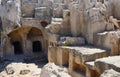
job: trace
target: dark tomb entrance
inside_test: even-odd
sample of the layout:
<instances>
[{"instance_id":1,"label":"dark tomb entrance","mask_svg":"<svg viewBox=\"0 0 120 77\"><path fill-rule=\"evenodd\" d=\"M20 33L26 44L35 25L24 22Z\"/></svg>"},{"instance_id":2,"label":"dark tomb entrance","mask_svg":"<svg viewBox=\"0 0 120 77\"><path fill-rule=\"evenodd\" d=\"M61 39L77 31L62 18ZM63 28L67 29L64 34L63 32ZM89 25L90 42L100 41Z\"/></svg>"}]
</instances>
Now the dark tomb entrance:
<instances>
[{"instance_id":1,"label":"dark tomb entrance","mask_svg":"<svg viewBox=\"0 0 120 77\"><path fill-rule=\"evenodd\" d=\"M13 41L14 49L14 53L17 55L23 54L22 46L20 42L18 41L14 42Z\"/></svg>"},{"instance_id":2,"label":"dark tomb entrance","mask_svg":"<svg viewBox=\"0 0 120 77\"><path fill-rule=\"evenodd\" d=\"M33 52L42 52L42 48L41 43L40 41L34 41L32 46L33 48Z\"/></svg>"}]
</instances>

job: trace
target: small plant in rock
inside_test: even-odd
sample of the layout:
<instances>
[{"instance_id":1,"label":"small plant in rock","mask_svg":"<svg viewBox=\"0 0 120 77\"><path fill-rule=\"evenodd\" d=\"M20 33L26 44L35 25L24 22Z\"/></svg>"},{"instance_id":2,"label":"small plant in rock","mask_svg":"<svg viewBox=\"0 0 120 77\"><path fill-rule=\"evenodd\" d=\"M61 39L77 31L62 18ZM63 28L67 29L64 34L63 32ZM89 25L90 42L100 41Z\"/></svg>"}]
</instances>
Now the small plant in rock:
<instances>
[{"instance_id":1,"label":"small plant in rock","mask_svg":"<svg viewBox=\"0 0 120 77\"><path fill-rule=\"evenodd\" d=\"M66 42L65 41L64 46L71 46L71 43L70 42Z\"/></svg>"},{"instance_id":2,"label":"small plant in rock","mask_svg":"<svg viewBox=\"0 0 120 77\"><path fill-rule=\"evenodd\" d=\"M70 12L69 11L66 15L66 16L70 16Z\"/></svg>"},{"instance_id":3,"label":"small plant in rock","mask_svg":"<svg viewBox=\"0 0 120 77\"><path fill-rule=\"evenodd\" d=\"M21 17L25 17L27 15L25 14L21 14Z\"/></svg>"}]
</instances>

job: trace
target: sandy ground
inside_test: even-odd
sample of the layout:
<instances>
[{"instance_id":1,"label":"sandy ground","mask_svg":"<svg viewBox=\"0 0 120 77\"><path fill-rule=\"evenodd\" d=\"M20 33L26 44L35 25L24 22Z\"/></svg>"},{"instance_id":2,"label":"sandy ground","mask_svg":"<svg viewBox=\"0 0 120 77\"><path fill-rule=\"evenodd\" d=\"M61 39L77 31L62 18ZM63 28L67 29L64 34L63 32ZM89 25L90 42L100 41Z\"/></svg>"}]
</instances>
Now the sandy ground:
<instances>
[{"instance_id":1,"label":"sandy ground","mask_svg":"<svg viewBox=\"0 0 120 77\"><path fill-rule=\"evenodd\" d=\"M9 64L5 67L13 67L15 70L14 74L8 75L6 71L5 70L4 68L2 72L1 70L0 77L40 77L41 67L40 67L37 65L33 63L27 63L29 64L25 63L19 63L13 62ZM25 70L26 69L31 71L27 74L23 75L20 74L21 69L22 70Z\"/></svg>"},{"instance_id":2,"label":"sandy ground","mask_svg":"<svg viewBox=\"0 0 120 77\"><path fill-rule=\"evenodd\" d=\"M35 59L37 58L31 59L26 60L28 61L24 60L26 61L11 61L7 60L7 61L0 62L0 77L40 77L41 69L47 62L47 60L43 57L45 56L39 58ZM14 68L15 72L12 74L8 74L6 71L7 66L8 67L10 67ZM22 75L20 73L21 70L29 70L30 72L26 74Z\"/></svg>"}]
</instances>

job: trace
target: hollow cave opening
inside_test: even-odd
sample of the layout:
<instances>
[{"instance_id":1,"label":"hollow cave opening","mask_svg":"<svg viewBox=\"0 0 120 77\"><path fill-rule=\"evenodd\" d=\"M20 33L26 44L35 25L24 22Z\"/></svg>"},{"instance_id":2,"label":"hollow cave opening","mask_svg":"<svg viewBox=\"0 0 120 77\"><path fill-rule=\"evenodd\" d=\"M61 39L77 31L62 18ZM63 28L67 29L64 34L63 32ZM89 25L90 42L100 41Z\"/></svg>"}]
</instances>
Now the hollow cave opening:
<instances>
[{"instance_id":1,"label":"hollow cave opening","mask_svg":"<svg viewBox=\"0 0 120 77\"><path fill-rule=\"evenodd\" d=\"M17 55L23 54L22 46L20 42L18 41L14 42L13 43L14 49L14 53Z\"/></svg>"},{"instance_id":2,"label":"hollow cave opening","mask_svg":"<svg viewBox=\"0 0 120 77\"><path fill-rule=\"evenodd\" d=\"M33 49L33 52L42 52L42 46L40 41L34 41L32 45Z\"/></svg>"}]
</instances>

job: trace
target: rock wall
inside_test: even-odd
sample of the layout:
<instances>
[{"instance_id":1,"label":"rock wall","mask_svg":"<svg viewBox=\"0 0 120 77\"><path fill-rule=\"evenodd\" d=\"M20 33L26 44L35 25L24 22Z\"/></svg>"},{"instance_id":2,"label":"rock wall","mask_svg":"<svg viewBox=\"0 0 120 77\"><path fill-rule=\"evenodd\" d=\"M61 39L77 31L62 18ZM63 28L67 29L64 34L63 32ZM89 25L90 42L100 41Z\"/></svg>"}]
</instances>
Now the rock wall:
<instances>
[{"instance_id":1,"label":"rock wall","mask_svg":"<svg viewBox=\"0 0 120 77\"><path fill-rule=\"evenodd\" d=\"M2 21L2 26L4 34L6 33L6 34L13 30L14 28L22 26L20 24L21 7L21 2L17 0L11 1L13 0L2 0L0 6L0 17Z\"/></svg>"},{"instance_id":2,"label":"rock wall","mask_svg":"<svg viewBox=\"0 0 120 77\"><path fill-rule=\"evenodd\" d=\"M94 35L94 45L97 46L104 48L110 49L111 51L111 55L115 55L116 53L116 55L120 53L119 50L119 46L120 32L118 31L112 31L108 32L98 33Z\"/></svg>"},{"instance_id":3,"label":"rock wall","mask_svg":"<svg viewBox=\"0 0 120 77\"><path fill-rule=\"evenodd\" d=\"M64 77L71 77L68 73L67 69L66 68L62 68L58 66L53 63L47 63L49 64L45 65L41 71L40 77L59 77L57 76Z\"/></svg>"},{"instance_id":4,"label":"rock wall","mask_svg":"<svg viewBox=\"0 0 120 77\"><path fill-rule=\"evenodd\" d=\"M120 15L119 11L120 11L119 9L120 5L120 1L118 0L113 0L115 1L111 0L110 1L112 8L113 16L118 19L120 20Z\"/></svg>"}]
</instances>

